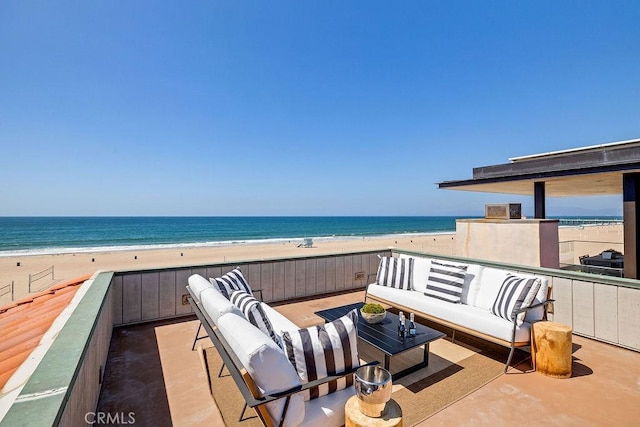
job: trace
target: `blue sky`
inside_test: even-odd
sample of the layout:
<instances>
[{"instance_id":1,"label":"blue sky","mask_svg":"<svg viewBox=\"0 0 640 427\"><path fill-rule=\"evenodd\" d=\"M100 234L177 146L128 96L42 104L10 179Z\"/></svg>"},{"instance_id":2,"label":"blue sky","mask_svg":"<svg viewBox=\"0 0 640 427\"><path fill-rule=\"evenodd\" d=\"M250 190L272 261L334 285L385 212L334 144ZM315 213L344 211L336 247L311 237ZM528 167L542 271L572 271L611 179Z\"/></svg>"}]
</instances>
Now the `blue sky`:
<instances>
[{"instance_id":1,"label":"blue sky","mask_svg":"<svg viewBox=\"0 0 640 427\"><path fill-rule=\"evenodd\" d=\"M108 0L84 2L8 1L0 2L0 181L0 215L482 215L485 203L522 202L524 214L532 215L532 199L524 197L438 190L437 181L471 178L472 167L503 163L510 157L636 138L640 137L639 1L545 1L517 2L225 1L181 2ZM548 215L621 215L621 197L552 199L547 202Z\"/></svg>"}]
</instances>

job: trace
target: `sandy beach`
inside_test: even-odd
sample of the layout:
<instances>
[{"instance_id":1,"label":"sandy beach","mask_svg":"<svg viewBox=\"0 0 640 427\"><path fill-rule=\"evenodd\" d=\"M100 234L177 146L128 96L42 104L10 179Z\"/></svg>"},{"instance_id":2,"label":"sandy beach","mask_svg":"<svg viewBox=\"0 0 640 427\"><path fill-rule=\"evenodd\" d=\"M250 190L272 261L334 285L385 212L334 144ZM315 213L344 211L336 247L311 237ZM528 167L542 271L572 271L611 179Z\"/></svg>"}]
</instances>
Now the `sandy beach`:
<instances>
[{"instance_id":1,"label":"sandy beach","mask_svg":"<svg viewBox=\"0 0 640 427\"><path fill-rule=\"evenodd\" d=\"M382 249L390 247L409 250L447 255L455 255L455 232L442 234L406 235L344 239L316 240L311 248L298 247L302 239L293 239L289 242L257 244L237 244L222 246L140 250L104 251L41 255L0 256L0 295L0 306L11 302L10 288L5 287L13 282L15 301L29 294L29 276L50 269L53 265L53 278L50 273L32 283L30 292L36 292L47 288L57 283L100 270L120 270L171 267L207 264L221 262L255 260L307 255L312 255ZM604 226L564 227L559 228L559 236L562 261L562 252L574 259L587 253L595 254L610 247L621 251L622 235L622 225L602 225Z\"/></svg>"}]
</instances>

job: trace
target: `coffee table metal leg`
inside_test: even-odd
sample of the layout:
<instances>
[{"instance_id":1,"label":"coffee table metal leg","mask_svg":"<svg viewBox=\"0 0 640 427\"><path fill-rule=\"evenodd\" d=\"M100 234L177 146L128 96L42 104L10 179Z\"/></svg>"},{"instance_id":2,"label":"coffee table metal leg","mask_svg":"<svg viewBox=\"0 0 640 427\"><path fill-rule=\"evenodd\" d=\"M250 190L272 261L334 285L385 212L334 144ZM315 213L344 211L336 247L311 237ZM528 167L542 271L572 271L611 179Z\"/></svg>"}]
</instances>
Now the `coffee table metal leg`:
<instances>
[{"instance_id":1,"label":"coffee table metal leg","mask_svg":"<svg viewBox=\"0 0 640 427\"><path fill-rule=\"evenodd\" d=\"M428 366L429 362L429 343L427 343L424 345L423 362L424 366Z\"/></svg>"},{"instance_id":2,"label":"coffee table metal leg","mask_svg":"<svg viewBox=\"0 0 640 427\"><path fill-rule=\"evenodd\" d=\"M427 367L429 363L429 343L426 343L423 347L423 362L417 364L394 374L392 374L392 379L395 380L414 372L420 369ZM384 368L389 370L390 360L390 356L385 355Z\"/></svg>"}]
</instances>

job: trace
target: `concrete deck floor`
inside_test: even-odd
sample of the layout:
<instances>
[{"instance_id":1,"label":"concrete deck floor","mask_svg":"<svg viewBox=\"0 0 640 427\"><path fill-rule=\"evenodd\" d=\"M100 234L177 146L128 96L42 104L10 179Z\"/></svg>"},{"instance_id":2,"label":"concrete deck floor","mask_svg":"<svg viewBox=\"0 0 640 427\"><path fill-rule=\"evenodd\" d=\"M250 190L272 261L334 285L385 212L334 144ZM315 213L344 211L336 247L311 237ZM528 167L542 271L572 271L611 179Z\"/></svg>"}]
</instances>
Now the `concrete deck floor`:
<instances>
[{"instance_id":1,"label":"concrete deck floor","mask_svg":"<svg viewBox=\"0 0 640 427\"><path fill-rule=\"evenodd\" d=\"M549 378L532 371L529 359L488 384L442 410L418 425L503 426L517 424L521 426L547 425L558 426L638 426L640 421L640 353L624 349L574 335L574 360L572 378L563 380ZM207 380L197 352L190 349L199 324L197 320L184 319L119 328L114 331L97 411L125 413L134 412L137 425L170 426L225 425L208 390ZM277 310L303 328L323 321L312 313L320 310L363 300L363 291L276 306ZM204 347L212 345L209 339L198 341Z\"/></svg>"}]
</instances>

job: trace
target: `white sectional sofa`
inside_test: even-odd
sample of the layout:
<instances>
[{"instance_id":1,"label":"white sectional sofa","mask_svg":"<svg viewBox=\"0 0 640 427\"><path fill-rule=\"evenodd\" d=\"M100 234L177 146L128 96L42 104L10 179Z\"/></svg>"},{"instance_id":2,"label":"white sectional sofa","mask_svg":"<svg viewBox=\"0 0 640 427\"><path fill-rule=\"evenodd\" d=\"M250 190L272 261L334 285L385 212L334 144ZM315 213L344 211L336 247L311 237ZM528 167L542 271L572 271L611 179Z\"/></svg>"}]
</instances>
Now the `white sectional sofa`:
<instances>
[{"instance_id":1,"label":"white sectional sofa","mask_svg":"<svg viewBox=\"0 0 640 427\"><path fill-rule=\"evenodd\" d=\"M312 400L305 401L300 391L339 377L331 377L302 385L298 374L283 351L271 338L249 322L240 310L213 287L210 281L199 275L192 275L188 280L192 306L204 326L239 388L248 405L255 408L264 425L305 426L340 426L344 424L344 407L347 400L356 393L353 386ZM280 340L282 340L282 332L298 330L297 326L284 316L263 302L259 303L267 316Z\"/></svg>"},{"instance_id":2,"label":"white sectional sofa","mask_svg":"<svg viewBox=\"0 0 640 427\"><path fill-rule=\"evenodd\" d=\"M449 260L434 259L443 263L466 266L466 270L460 296L460 301L456 303L442 300L425 294L433 259L424 257L401 254L397 258L404 259L413 259L413 271L410 279L411 285L409 289L403 289L387 286L381 286L378 282L368 285L365 299L390 305L406 312L413 312L420 316L456 330L464 332L511 348L504 372L509 366L515 348L531 345L531 323L546 318L545 306L552 301L547 299L549 286L547 277L532 276L513 271ZM540 286L530 306L522 309L526 314L521 325L514 319L508 320L492 313L491 309L508 274L524 278L539 278Z\"/></svg>"}]
</instances>

